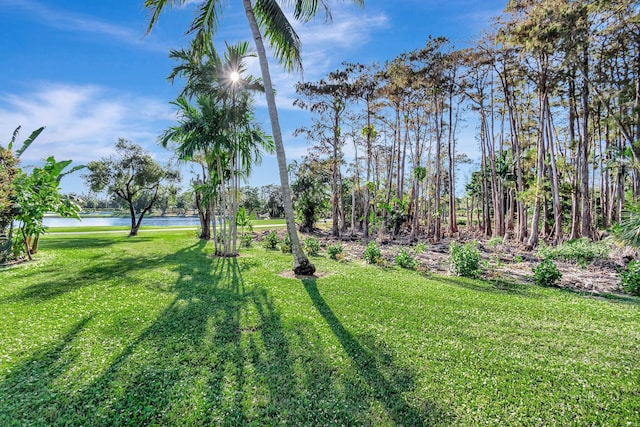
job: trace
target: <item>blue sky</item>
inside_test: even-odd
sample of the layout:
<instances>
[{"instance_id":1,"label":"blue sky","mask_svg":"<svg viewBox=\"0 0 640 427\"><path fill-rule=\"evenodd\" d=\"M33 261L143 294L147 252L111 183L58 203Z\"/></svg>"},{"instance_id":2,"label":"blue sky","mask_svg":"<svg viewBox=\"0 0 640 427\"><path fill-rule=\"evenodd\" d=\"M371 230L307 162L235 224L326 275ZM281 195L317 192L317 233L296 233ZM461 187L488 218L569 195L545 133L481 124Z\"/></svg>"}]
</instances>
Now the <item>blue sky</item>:
<instances>
[{"instance_id":1,"label":"blue sky","mask_svg":"<svg viewBox=\"0 0 640 427\"><path fill-rule=\"evenodd\" d=\"M69 0L0 0L0 38L2 45L0 52L0 142L5 147L17 125L22 125L21 141L40 125L47 128L23 156L22 165L27 167L53 154L57 160L71 159L78 165L109 155L119 136L128 139L150 150L159 161L166 161L172 154L156 144L157 136L175 121L175 109L169 103L180 91L179 85L172 86L165 80L175 63L167 57L169 50L187 46L189 38L184 33L193 15L196 1L188 1L184 7L173 9L163 14L154 30L145 36L149 15L141 0L111 0L106 2ZM365 8L360 8L344 2L335 3L332 9L333 22L325 25L323 18L306 24L296 24L303 48L304 80L315 81L339 67L342 62L383 63L400 53L422 47L429 35L447 37L458 47L465 46L489 26L490 18L499 15L505 5L504 1L442 0L365 0ZM299 74L285 74L277 64L271 64L288 160L299 159L307 150L306 140L291 136L294 129L309 122L309 116L292 105L295 95L294 84L302 78ZM227 41L251 40L240 0L227 0L216 43L220 47ZM249 184L257 186L278 182L275 156L265 156L262 166L255 169ZM469 122L462 131L458 150L476 158L478 149L474 137L474 123ZM81 172L63 179L62 186L64 192L86 193ZM257 118L270 133L264 99L257 99ZM248 72L259 77L258 63L250 63Z\"/></svg>"}]
</instances>

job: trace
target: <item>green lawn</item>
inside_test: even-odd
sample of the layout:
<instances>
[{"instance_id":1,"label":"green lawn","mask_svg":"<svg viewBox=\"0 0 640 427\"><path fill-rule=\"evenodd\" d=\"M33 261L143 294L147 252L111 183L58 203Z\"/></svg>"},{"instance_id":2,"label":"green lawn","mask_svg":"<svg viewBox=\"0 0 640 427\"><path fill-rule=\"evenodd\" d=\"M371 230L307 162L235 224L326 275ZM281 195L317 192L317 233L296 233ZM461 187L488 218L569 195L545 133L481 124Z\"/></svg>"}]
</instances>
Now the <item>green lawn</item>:
<instances>
[{"instance_id":1,"label":"green lawn","mask_svg":"<svg viewBox=\"0 0 640 427\"><path fill-rule=\"evenodd\" d=\"M47 227L47 233L94 233L115 232L120 231L127 232L132 228L129 226L69 226L65 227ZM251 221L252 225L256 231L261 231L264 229L268 229L285 227L286 225L283 219L271 219L269 220L255 220ZM156 231L180 229L187 229L191 230L200 228L196 225L190 226L148 226L142 225L140 228L140 233L146 230L152 230Z\"/></svg>"},{"instance_id":2,"label":"green lawn","mask_svg":"<svg viewBox=\"0 0 640 427\"><path fill-rule=\"evenodd\" d=\"M236 259L212 259L210 246L194 238L193 230L144 234L132 239L119 235L45 235L37 261L0 270L0 425L232 425L409 425L559 425L640 425L640 307L638 298L595 298L559 290L520 285L496 284L449 277L424 277L412 271L365 266L359 259L341 264L320 256L312 260L326 276L308 281L278 276L292 266L289 256L255 247Z\"/></svg>"}]
</instances>

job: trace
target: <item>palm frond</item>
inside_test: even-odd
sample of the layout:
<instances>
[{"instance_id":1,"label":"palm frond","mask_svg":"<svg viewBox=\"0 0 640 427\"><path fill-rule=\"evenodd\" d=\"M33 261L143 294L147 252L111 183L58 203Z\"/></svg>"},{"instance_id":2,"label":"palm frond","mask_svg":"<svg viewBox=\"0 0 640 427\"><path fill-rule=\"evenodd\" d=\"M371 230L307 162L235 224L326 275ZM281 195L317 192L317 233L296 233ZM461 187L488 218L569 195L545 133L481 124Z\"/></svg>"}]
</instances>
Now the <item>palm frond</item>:
<instances>
[{"instance_id":1,"label":"palm frond","mask_svg":"<svg viewBox=\"0 0 640 427\"><path fill-rule=\"evenodd\" d=\"M299 37L276 0L257 0L254 6L254 10L260 26L272 50L274 56L284 67L288 71L302 70L300 49L301 45Z\"/></svg>"},{"instance_id":2,"label":"palm frond","mask_svg":"<svg viewBox=\"0 0 640 427\"><path fill-rule=\"evenodd\" d=\"M321 7L324 11L325 21L330 21L332 19L329 6L326 0L289 0L282 2L286 7L294 7L294 18L301 22L308 22L314 18L318 13L318 11Z\"/></svg>"},{"instance_id":3,"label":"palm frond","mask_svg":"<svg viewBox=\"0 0 640 427\"><path fill-rule=\"evenodd\" d=\"M222 2L218 0L207 0L202 2L198 7L198 11L187 32L188 34L195 33L197 34L197 39L199 39L206 44L210 41L217 30L222 14Z\"/></svg>"},{"instance_id":4,"label":"palm frond","mask_svg":"<svg viewBox=\"0 0 640 427\"><path fill-rule=\"evenodd\" d=\"M145 0L144 7L151 10L151 16L149 19L149 24L147 30L147 34L150 32L158 20L161 14L163 9L167 6L171 7L184 5L187 0Z\"/></svg>"},{"instance_id":5,"label":"palm frond","mask_svg":"<svg viewBox=\"0 0 640 427\"><path fill-rule=\"evenodd\" d=\"M623 242L635 247L640 247L640 204L630 204L623 214L622 220L617 228L616 237Z\"/></svg>"}]
</instances>

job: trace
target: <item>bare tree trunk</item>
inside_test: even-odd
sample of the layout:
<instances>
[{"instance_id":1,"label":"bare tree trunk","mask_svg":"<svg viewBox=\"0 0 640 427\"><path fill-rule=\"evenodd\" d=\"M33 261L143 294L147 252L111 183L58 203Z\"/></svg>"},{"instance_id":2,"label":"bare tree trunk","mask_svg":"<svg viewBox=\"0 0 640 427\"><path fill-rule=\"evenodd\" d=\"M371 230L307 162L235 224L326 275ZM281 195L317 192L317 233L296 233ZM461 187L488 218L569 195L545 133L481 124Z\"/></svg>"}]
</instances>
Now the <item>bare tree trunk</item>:
<instances>
[{"instance_id":1,"label":"bare tree trunk","mask_svg":"<svg viewBox=\"0 0 640 427\"><path fill-rule=\"evenodd\" d=\"M563 238L562 219L562 213L559 190L559 183L558 172L556 162L556 156L554 139L552 129L552 123L551 110L548 102L548 98L545 98L546 110L545 123L546 121L546 137L548 142L550 157L550 166L552 199L554 219L554 243L557 245L561 243Z\"/></svg>"},{"instance_id":2,"label":"bare tree trunk","mask_svg":"<svg viewBox=\"0 0 640 427\"><path fill-rule=\"evenodd\" d=\"M455 129L453 121L453 86L452 84L449 95L449 121L448 144L448 153L447 151L449 170L448 169L449 189L449 233L452 235L458 232L456 213L455 184L455 137L454 133Z\"/></svg>"},{"instance_id":3,"label":"bare tree trunk","mask_svg":"<svg viewBox=\"0 0 640 427\"><path fill-rule=\"evenodd\" d=\"M545 163L544 161L545 155L544 132L543 127L544 107L543 92L540 93L539 100L539 116L540 120L538 133L537 154L537 161L536 165L537 173L537 178L535 200L531 226L531 230L527 246L530 249L537 246L539 237L539 225L541 213L541 208L545 171Z\"/></svg>"},{"instance_id":4,"label":"bare tree trunk","mask_svg":"<svg viewBox=\"0 0 640 427\"><path fill-rule=\"evenodd\" d=\"M369 183L371 180L372 154L372 137L373 132L371 120L371 111L369 98L367 96L366 105L367 103L366 144L366 155L367 159L366 174L366 181L364 187L364 237L368 238L370 233L369 226L370 205Z\"/></svg>"},{"instance_id":5,"label":"bare tree trunk","mask_svg":"<svg viewBox=\"0 0 640 427\"><path fill-rule=\"evenodd\" d=\"M441 223L442 219L441 196L441 144L442 134L441 103L436 95L435 104L435 122L436 141L435 160L434 197L434 209L435 213L434 224L434 241L437 242L441 240Z\"/></svg>"},{"instance_id":6,"label":"bare tree trunk","mask_svg":"<svg viewBox=\"0 0 640 427\"><path fill-rule=\"evenodd\" d=\"M354 147L355 157L354 164L355 168L354 175L354 181L352 186L351 199L351 205L352 203L351 212L351 235L355 234L356 230L356 192L360 187L360 178L359 163L357 145L354 138Z\"/></svg>"},{"instance_id":7,"label":"bare tree trunk","mask_svg":"<svg viewBox=\"0 0 640 427\"><path fill-rule=\"evenodd\" d=\"M585 77L582 92L582 136L580 145L581 149L581 195L582 199L581 208L581 232L582 236L591 239L593 238L593 232L591 211L591 207L589 201L589 156L590 152L589 135L589 91L588 84ZM588 71L588 56L587 47L585 44L583 55L583 67L585 75Z\"/></svg>"}]
</instances>

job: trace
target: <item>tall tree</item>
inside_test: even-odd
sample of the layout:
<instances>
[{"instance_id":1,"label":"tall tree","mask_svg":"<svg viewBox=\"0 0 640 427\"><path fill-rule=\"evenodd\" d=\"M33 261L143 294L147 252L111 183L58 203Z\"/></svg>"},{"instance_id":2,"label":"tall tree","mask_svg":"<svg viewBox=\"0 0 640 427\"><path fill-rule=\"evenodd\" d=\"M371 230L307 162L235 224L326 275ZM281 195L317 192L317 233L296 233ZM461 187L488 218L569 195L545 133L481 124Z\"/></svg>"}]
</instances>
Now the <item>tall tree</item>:
<instances>
[{"instance_id":1,"label":"tall tree","mask_svg":"<svg viewBox=\"0 0 640 427\"><path fill-rule=\"evenodd\" d=\"M301 69L300 40L277 0L243 0L242 2L257 49L275 145L283 196L287 229L290 238L294 260L294 273L302 275L312 275L315 271L315 267L308 259L302 250L297 233L287 170L286 157L267 57L263 39L264 34L272 49L275 57L287 70ZM223 4L221 0L205 0L198 5L198 13L189 27L188 31L203 39L212 39L220 21ZM291 0L281 2L286 6L294 6L293 18L299 21L306 22L312 19L321 7L325 9L327 19L330 19L329 8L325 0ZM145 0L145 6L153 10L148 29L150 31L158 19L165 6L184 5L187 0ZM363 5L364 0L351 0L357 4Z\"/></svg>"},{"instance_id":2,"label":"tall tree","mask_svg":"<svg viewBox=\"0 0 640 427\"><path fill-rule=\"evenodd\" d=\"M342 188L342 177L341 166L343 162L343 147L345 142L342 133L344 116L349 98L351 98L352 87L349 81L349 73L344 70L338 70L317 82L299 83L296 87L297 92L302 97L295 100L294 105L307 109L318 116L314 121L314 125L310 128L300 128L295 132L305 134L309 140L316 143L315 148L329 155L331 168L332 214L332 236L339 237L346 227Z\"/></svg>"}]
</instances>

